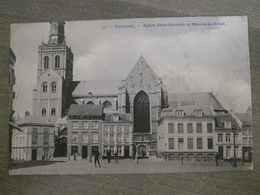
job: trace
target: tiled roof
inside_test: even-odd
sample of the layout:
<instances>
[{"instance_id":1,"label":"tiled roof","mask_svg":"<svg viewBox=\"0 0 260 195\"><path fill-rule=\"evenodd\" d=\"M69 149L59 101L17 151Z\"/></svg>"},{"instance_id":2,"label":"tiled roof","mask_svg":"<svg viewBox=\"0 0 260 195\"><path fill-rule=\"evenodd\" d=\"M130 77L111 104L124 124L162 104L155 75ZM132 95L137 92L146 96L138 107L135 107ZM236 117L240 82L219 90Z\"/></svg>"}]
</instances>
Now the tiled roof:
<instances>
[{"instance_id":1,"label":"tiled roof","mask_svg":"<svg viewBox=\"0 0 260 195\"><path fill-rule=\"evenodd\" d=\"M116 122L132 122L131 113L120 113L119 116L119 121ZM113 119L113 114L111 113L107 113L106 112L104 121L107 122L114 122ZM118 114L117 112L116 114Z\"/></svg>"},{"instance_id":2,"label":"tiled roof","mask_svg":"<svg viewBox=\"0 0 260 195\"><path fill-rule=\"evenodd\" d=\"M73 97L78 97L95 96L112 95L116 95L116 97L119 93L119 92L118 88L122 86L122 81L120 80L92 80L88 81L80 81L76 87L72 94Z\"/></svg>"},{"instance_id":3,"label":"tiled roof","mask_svg":"<svg viewBox=\"0 0 260 195\"><path fill-rule=\"evenodd\" d=\"M216 124L216 128L224 128L224 123L227 122L231 122L232 126L235 125L235 126L238 130L240 127L236 120L229 114L225 114L221 115L217 115L215 119Z\"/></svg>"},{"instance_id":4,"label":"tiled roof","mask_svg":"<svg viewBox=\"0 0 260 195\"><path fill-rule=\"evenodd\" d=\"M175 111L184 111L185 116L195 116L195 111L197 110L201 110L203 114L203 116L214 116L214 113L212 107L208 106L179 106L176 108L171 107L163 109L162 114L162 116L177 116L177 112Z\"/></svg>"},{"instance_id":5,"label":"tiled roof","mask_svg":"<svg viewBox=\"0 0 260 195\"><path fill-rule=\"evenodd\" d=\"M103 114L103 106L101 105L82 105L72 104L70 107L68 114L70 116L102 116Z\"/></svg>"},{"instance_id":6,"label":"tiled roof","mask_svg":"<svg viewBox=\"0 0 260 195\"><path fill-rule=\"evenodd\" d=\"M46 119L42 117L34 115L28 115L30 116L26 116L22 118L17 118L15 122L16 125L23 126L27 126L25 125L31 126L29 125L36 126L44 126L42 125L50 126L54 126L54 124L49 122L47 119L46 117Z\"/></svg>"},{"instance_id":7,"label":"tiled roof","mask_svg":"<svg viewBox=\"0 0 260 195\"><path fill-rule=\"evenodd\" d=\"M192 105L194 102L194 105L199 106L212 106L214 110L225 110L218 100L215 97L212 93L206 92L199 92L195 93L169 93L168 96L168 101L169 105L176 108L177 107L179 103L184 106Z\"/></svg>"},{"instance_id":8,"label":"tiled roof","mask_svg":"<svg viewBox=\"0 0 260 195\"><path fill-rule=\"evenodd\" d=\"M242 123L243 126L248 126L252 125L252 115L249 113L236 113L235 115L237 116Z\"/></svg>"}]
</instances>

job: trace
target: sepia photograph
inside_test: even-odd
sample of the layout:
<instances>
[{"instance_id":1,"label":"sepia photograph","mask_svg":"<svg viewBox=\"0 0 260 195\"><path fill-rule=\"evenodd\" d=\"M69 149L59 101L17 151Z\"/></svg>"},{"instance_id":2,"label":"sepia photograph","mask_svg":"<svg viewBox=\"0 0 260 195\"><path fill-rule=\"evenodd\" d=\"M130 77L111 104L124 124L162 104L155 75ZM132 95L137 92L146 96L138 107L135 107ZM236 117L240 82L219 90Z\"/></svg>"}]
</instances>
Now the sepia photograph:
<instances>
[{"instance_id":1,"label":"sepia photograph","mask_svg":"<svg viewBox=\"0 0 260 195\"><path fill-rule=\"evenodd\" d=\"M236 171L253 169L252 148L253 144L251 88L248 34L248 20L246 16L232 16L228 17L196 17L123 19L80 21L52 21L44 23L11 23L10 64L10 87L13 92L10 98L10 167L9 174L16 175L104 174L197 172Z\"/></svg>"}]
</instances>

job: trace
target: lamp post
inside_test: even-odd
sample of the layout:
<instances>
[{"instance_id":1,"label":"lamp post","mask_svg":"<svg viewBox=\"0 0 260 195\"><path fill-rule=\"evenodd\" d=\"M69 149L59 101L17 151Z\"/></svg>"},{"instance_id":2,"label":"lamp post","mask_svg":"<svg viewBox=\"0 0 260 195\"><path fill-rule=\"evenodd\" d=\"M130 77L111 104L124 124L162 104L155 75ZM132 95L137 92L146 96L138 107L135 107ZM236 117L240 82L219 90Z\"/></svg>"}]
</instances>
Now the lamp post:
<instances>
[{"instance_id":1,"label":"lamp post","mask_svg":"<svg viewBox=\"0 0 260 195\"><path fill-rule=\"evenodd\" d=\"M166 153L167 143L165 143L165 161L167 161L167 157Z\"/></svg>"},{"instance_id":2,"label":"lamp post","mask_svg":"<svg viewBox=\"0 0 260 195\"><path fill-rule=\"evenodd\" d=\"M233 139L234 154L233 158L233 162L232 166L235 167L237 167L236 154L236 145L235 141L236 131L236 126L234 125L232 125Z\"/></svg>"}]
</instances>

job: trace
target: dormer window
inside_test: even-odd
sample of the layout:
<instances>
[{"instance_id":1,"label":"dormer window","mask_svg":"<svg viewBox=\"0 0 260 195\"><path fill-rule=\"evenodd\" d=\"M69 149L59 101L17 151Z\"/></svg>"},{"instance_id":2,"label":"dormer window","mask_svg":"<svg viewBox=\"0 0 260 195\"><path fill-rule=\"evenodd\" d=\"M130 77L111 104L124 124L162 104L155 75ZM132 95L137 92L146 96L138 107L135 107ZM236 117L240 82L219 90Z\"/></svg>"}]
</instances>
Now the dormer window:
<instances>
[{"instance_id":1,"label":"dormer window","mask_svg":"<svg viewBox=\"0 0 260 195\"><path fill-rule=\"evenodd\" d=\"M185 116L184 110L176 110L176 114L178 117L182 117Z\"/></svg>"},{"instance_id":2,"label":"dormer window","mask_svg":"<svg viewBox=\"0 0 260 195\"><path fill-rule=\"evenodd\" d=\"M113 121L119 121L119 114L115 113L113 115Z\"/></svg>"},{"instance_id":3,"label":"dormer window","mask_svg":"<svg viewBox=\"0 0 260 195\"><path fill-rule=\"evenodd\" d=\"M231 128L231 122L224 122L224 128Z\"/></svg>"},{"instance_id":4,"label":"dormer window","mask_svg":"<svg viewBox=\"0 0 260 195\"><path fill-rule=\"evenodd\" d=\"M202 117L204 115L202 111L203 110L194 110L194 115L198 117Z\"/></svg>"}]
</instances>

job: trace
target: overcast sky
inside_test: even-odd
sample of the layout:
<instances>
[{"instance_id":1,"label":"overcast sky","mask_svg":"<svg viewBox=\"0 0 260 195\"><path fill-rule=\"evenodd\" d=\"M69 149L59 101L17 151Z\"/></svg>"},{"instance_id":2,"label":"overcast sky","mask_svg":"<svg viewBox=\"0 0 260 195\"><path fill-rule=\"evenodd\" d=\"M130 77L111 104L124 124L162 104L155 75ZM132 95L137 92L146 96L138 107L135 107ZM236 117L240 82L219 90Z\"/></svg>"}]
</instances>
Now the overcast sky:
<instances>
[{"instance_id":1,"label":"overcast sky","mask_svg":"<svg viewBox=\"0 0 260 195\"><path fill-rule=\"evenodd\" d=\"M172 18L107 20L66 22L65 27L66 42L74 54L74 80L112 80L125 79L135 65L142 54L154 71L163 81L169 93L174 92L212 92L226 109L233 109L237 112L245 112L251 104L251 91L249 57L247 17L198 17L196 18ZM17 58L15 69L17 81L14 89L17 96L15 100L15 115L24 116L24 112L32 110L32 90L36 85L36 76L38 59L38 47L42 41L47 42L49 37L50 23L32 23L28 24L11 24L11 46ZM116 28L121 25L126 27Z\"/></svg>"}]
</instances>

